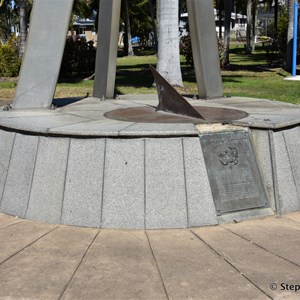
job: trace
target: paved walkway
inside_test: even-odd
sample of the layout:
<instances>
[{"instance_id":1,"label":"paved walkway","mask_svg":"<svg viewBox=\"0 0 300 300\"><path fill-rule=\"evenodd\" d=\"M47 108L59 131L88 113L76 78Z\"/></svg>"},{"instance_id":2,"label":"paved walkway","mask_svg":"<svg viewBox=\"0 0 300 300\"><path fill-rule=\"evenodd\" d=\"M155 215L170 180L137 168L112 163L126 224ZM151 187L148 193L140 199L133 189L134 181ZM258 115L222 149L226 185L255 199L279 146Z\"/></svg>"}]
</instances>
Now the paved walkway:
<instances>
[{"instance_id":1,"label":"paved walkway","mask_svg":"<svg viewBox=\"0 0 300 300\"><path fill-rule=\"evenodd\" d=\"M0 299L141 299L300 299L300 212L279 217L275 216L233 224L228 224L220 226L179 230L128 231L70 227L36 223L0 214Z\"/></svg>"}]
</instances>

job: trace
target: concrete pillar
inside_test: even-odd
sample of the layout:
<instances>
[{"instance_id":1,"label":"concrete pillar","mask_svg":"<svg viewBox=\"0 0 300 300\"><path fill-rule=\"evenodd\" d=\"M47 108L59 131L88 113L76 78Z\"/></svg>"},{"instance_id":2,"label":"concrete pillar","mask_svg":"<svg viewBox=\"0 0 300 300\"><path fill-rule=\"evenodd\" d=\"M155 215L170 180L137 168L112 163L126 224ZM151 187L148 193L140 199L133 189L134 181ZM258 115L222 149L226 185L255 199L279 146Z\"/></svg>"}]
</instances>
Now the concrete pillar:
<instances>
[{"instance_id":1,"label":"concrete pillar","mask_svg":"<svg viewBox=\"0 0 300 300\"><path fill-rule=\"evenodd\" d=\"M30 29L22 65L15 98L13 104L13 108L49 108L52 102L60 69L66 38L71 13L73 4L73 0L53 0L49 1L41 0L35 0L31 14Z\"/></svg>"},{"instance_id":2,"label":"concrete pillar","mask_svg":"<svg viewBox=\"0 0 300 300\"><path fill-rule=\"evenodd\" d=\"M94 85L94 97L110 99L114 97L114 92L116 72L116 63L118 47L119 24L121 5L121 0L100 0L99 13L97 52Z\"/></svg>"},{"instance_id":3,"label":"concrete pillar","mask_svg":"<svg viewBox=\"0 0 300 300\"><path fill-rule=\"evenodd\" d=\"M218 51L218 47L215 24L213 2L212 0L187 0L187 4L189 20L189 24L192 42L194 64L197 81L199 97L202 98L214 98L223 96L223 90Z\"/></svg>"}]
</instances>

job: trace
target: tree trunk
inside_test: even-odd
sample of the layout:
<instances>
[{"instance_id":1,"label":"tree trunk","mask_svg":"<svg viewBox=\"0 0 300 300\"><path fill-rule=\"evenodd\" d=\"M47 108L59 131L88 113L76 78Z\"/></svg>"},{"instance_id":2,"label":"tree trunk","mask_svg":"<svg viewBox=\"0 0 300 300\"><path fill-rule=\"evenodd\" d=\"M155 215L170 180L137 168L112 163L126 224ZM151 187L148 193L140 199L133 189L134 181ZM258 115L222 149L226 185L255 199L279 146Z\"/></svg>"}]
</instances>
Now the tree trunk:
<instances>
[{"instance_id":1,"label":"tree trunk","mask_svg":"<svg viewBox=\"0 0 300 300\"><path fill-rule=\"evenodd\" d=\"M286 64L286 69L290 71L291 71L292 67L293 46L293 37L294 17L294 3L298 1L296 0L288 0L288 16L289 20L288 23L287 42Z\"/></svg>"},{"instance_id":2,"label":"tree trunk","mask_svg":"<svg viewBox=\"0 0 300 300\"><path fill-rule=\"evenodd\" d=\"M277 36L278 24L278 0L275 0L274 7L274 19L275 35L275 40L277 40Z\"/></svg>"},{"instance_id":3,"label":"tree trunk","mask_svg":"<svg viewBox=\"0 0 300 300\"><path fill-rule=\"evenodd\" d=\"M153 29L153 31L154 37L153 35L154 43L154 47L157 53L158 47L158 41L157 28L154 16L154 9L153 0L149 0L149 2L148 2L151 18L152 25Z\"/></svg>"},{"instance_id":4,"label":"tree trunk","mask_svg":"<svg viewBox=\"0 0 300 300\"><path fill-rule=\"evenodd\" d=\"M125 56L133 56L134 54L132 45L131 40L132 36L131 35L131 30L129 13L128 6L128 0L125 0L124 3L124 12L125 28L124 47L124 52Z\"/></svg>"},{"instance_id":5,"label":"tree trunk","mask_svg":"<svg viewBox=\"0 0 300 300\"><path fill-rule=\"evenodd\" d=\"M252 29L253 19L252 12L253 0L247 0L247 23L246 40L246 48L245 50L247 54L251 54L251 45Z\"/></svg>"},{"instance_id":6,"label":"tree trunk","mask_svg":"<svg viewBox=\"0 0 300 300\"><path fill-rule=\"evenodd\" d=\"M179 4L178 0L164 0L160 1L159 12L159 32L158 55L157 70L171 85L176 86L183 86L181 71L180 66L179 41L179 30L178 23L179 25L178 14Z\"/></svg>"},{"instance_id":7,"label":"tree trunk","mask_svg":"<svg viewBox=\"0 0 300 300\"><path fill-rule=\"evenodd\" d=\"M27 5L26 0L21 0L20 3L20 45L19 54L20 58L22 58L25 51L26 42L27 36Z\"/></svg>"},{"instance_id":8,"label":"tree trunk","mask_svg":"<svg viewBox=\"0 0 300 300\"><path fill-rule=\"evenodd\" d=\"M230 36L231 18L232 0L227 0L225 6L224 5L225 13L225 23L224 42L224 64L225 66L229 65L230 61L229 57L230 47Z\"/></svg>"},{"instance_id":9,"label":"tree trunk","mask_svg":"<svg viewBox=\"0 0 300 300\"><path fill-rule=\"evenodd\" d=\"M223 0L219 0L217 1L218 7L218 15L219 25L218 23L219 32L218 37L221 42L222 38L222 12L221 1Z\"/></svg>"}]
</instances>

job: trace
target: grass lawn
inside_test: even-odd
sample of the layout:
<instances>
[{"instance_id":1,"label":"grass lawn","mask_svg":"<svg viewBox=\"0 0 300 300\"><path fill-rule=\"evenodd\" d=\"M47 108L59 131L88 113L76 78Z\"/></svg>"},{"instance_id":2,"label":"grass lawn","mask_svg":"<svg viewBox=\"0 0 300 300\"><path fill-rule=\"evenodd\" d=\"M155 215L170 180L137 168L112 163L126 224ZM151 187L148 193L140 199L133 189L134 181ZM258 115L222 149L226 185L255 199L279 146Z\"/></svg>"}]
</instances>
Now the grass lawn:
<instances>
[{"instance_id":1,"label":"grass lawn","mask_svg":"<svg viewBox=\"0 0 300 300\"><path fill-rule=\"evenodd\" d=\"M279 68L269 68L266 63L264 50L258 47L252 55L245 55L241 45L232 46L230 57L231 67L222 71L222 75L224 87L224 94L227 96L241 96L263 98L287 102L296 104L300 104L300 82L284 81L283 79L290 74ZM153 85L153 78L148 66L156 64L156 56L147 54L149 55L139 55L132 57L119 57L117 61L117 67L116 94L138 94L157 93ZM71 83L59 83L57 87L55 97L63 97L86 96L88 92L91 96L93 88L93 80L83 80L83 81ZM190 67L186 65L182 57L182 71L184 83L184 88L178 90L183 94L189 94L196 95L197 91L196 80L194 72ZM0 98L13 99L15 91L16 80L0 80Z\"/></svg>"}]
</instances>

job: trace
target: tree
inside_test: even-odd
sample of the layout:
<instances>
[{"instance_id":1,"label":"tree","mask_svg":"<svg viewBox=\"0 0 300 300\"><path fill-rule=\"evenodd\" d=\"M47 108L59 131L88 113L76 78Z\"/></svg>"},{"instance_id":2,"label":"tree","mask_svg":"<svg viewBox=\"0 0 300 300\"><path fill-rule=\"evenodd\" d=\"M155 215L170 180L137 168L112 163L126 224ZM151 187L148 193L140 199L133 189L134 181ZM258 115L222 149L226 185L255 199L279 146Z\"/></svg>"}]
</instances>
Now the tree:
<instances>
[{"instance_id":1,"label":"tree","mask_svg":"<svg viewBox=\"0 0 300 300\"><path fill-rule=\"evenodd\" d=\"M231 18L232 4L232 0L227 0L226 3L226 5L224 5L225 11L225 23L224 42L224 65L229 65L229 60L230 42L230 34Z\"/></svg>"},{"instance_id":2,"label":"tree","mask_svg":"<svg viewBox=\"0 0 300 300\"><path fill-rule=\"evenodd\" d=\"M127 56L133 56L134 54L132 45L131 40L132 37L131 32L131 26L129 13L129 9L128 0L123 0L122 3L123 7L122 11L123 13L123 17L125 22L124 39L124 55Z\"/></svg>"},{"instance_id":3,"label":"tree","mask_svg":"<svg viewBox=\"0 0 300 300\"><path fill-rule=\"evenodd\" d=\"M178 0L162 0L158 2L158 14L159 18L158 21L159 25L158 48L158 55L157 70L171 85L176 86L183 86L181 71L180 66L179 41L179 26L178 28L179 21L178 14L179 8L179 4Z\"/></svg>"},{"instance_id":4,"label":"tree","mask_svg":"<svg viewBox=\"0 0 300 300\"><path fill-rule=\"evenodd\" d=\"M20 0L19 8L20 24L20 43L19 54L20 58L22 58L25 51L26 42L27 36L27 28L28 24L27 19L27 4L26 0Z\"/></svg>"},{"instance_id":5,"label":"tree","mask_svg":"<svg viewBox=\"0 0 300 300\"><path fill-rule=\"evenodd\" d=\"M245 49L247 54L250 54L251 52L251 42L252 36L253 18L253 0L247 0L247 21L246 38L246 49Z\"/></svg>"},{"instance_id":6,"label":"tree","mask_svg":"<svg viewBox=\"0 0 300 300\"><path fill-rule=\"evenodd\" d=\"M10 0L1 0L0 13L0 41L6 42L10 37L12 33L10 28L14 25L15 21L15 15L12 3Z\"/></svg>"},{"instance_id":7,"label":"tree","mask_svg":"<svg viewBox=\"0 0 300 300\"><path fill-rule=\"evenodd\" d=\"M288 23L287 40L287 44L286 63L286 68L287 70L291 70L292 69L293 43L293 37L294 17L294 3L298 1L296 0L288 0Z\"/></svg>"}]
</instances>

